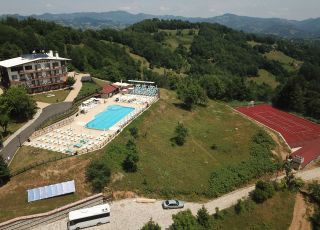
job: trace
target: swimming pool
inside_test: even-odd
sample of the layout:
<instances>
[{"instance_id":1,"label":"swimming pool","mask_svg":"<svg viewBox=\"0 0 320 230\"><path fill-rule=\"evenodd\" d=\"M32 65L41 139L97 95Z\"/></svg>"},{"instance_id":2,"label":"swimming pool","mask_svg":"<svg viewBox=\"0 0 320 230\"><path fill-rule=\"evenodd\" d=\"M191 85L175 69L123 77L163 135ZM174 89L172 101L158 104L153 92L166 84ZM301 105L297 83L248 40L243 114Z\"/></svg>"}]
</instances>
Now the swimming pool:
<instances>
[{"instance_id":1,"label":"swimming pool","mask_svg":"<svg viewBox=\"0 0 320 230\"><path fill-rule=\"evenodd\" d=\"M106 110L96 115L95 118L85 125L86 129L87 128L102 130L106 130L110 128L115 125L115 124L121 120L130 113L135 110L134 108L121 106L119 105L109 105Z\"/></svg>"}]
</instances>

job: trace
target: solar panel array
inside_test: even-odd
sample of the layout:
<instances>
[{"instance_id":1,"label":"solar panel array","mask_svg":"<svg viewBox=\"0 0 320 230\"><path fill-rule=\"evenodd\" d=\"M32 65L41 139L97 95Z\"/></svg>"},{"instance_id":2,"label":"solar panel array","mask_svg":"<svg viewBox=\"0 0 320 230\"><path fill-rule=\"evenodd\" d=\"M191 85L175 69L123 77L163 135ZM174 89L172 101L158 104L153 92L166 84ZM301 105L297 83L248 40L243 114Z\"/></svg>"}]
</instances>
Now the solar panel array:
<instances>
[{"instance_id":1,"label":"solar panel array","mask_svg":"<svg viewBox=\"0 0 320 230\"><path fill-rule=\"evenodd\" d=\"M31 202L44 199L50 198L67 194L76 192L75 191L75 185L74 180L70 181L65 182L37 188L27 190L28 198L28 202Z\"/></svg>"}]
</instances>

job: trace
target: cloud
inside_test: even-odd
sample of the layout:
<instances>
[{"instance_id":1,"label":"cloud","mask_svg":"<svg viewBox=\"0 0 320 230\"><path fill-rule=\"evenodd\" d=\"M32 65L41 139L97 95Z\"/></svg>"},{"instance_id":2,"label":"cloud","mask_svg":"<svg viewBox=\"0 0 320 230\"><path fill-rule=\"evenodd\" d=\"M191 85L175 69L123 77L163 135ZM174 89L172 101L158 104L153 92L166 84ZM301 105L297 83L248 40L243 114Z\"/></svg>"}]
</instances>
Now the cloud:
<instances>
[{"instance_id":1,"label":"cloud","mask_svg":"<svg viewBox=\"0 0 320 230\"><path fill-rule=\"evenodd\" d=\"M170 10L170 8L165 6L161 6L159 7L160 11L166 11Z\"/></svg>"},{"instance_id":2,"label":"cloud","mask_svg":"<svg viewBox=\"0 0 320 230\"><path fill-rule=\"evenodd\" d=\"M52 8L54 6L50 3L48 3L44 6L47 8Z\"/></svg>"},{"instance_id":3,"label":"cloud","mask_svg":"<svg viewBox=\"0 0 320 230\"><path fill-rule=\"evenodd\" d=\"M118 10L122 10L127 11L133 9L129 6L122 6L118 8L120 9Z\"/></svg>"}]
</instances>

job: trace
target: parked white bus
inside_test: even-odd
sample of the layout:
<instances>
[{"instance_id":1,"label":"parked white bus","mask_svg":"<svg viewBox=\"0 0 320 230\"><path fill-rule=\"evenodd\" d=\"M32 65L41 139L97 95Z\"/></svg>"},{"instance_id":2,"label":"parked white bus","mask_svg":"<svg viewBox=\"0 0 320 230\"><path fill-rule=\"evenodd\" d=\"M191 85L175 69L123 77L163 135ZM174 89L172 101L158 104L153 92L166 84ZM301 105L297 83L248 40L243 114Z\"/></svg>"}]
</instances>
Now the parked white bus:
<instances>
[{"instance_id":1,"label":"parked white bus","mask_svg":"<svg viewBox=\"0 0 320 230\"><path fill-rule=\"evenodd\" d=\"M107 203L102 205L94 206L94 207L71 211L68 216L68 229L71 230L79 229L88 227L102 224L110 222L110 207Z\"/></svg>"}]
</instances>

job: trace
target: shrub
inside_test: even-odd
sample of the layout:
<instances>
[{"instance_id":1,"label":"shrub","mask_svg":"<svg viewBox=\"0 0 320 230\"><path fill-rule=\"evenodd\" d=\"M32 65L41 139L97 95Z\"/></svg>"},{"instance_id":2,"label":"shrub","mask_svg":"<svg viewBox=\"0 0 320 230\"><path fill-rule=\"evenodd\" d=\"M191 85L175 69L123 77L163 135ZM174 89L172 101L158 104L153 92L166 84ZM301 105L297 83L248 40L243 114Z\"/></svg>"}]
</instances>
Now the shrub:
<instances>
[{"instance_id":1,"label":"shrub","mask_svg":"<svg viewBox=\"0 0 320 230\"><path fill-rule=\"evenodd\" d=\"M129 140L126 145L126 149L127 155L125 159L122 164L124 171L129 172L136 172L138 169L137 162L138 164L139 158L138 151L136 145L134 141L130 140Z\"/></svg>"},{"instance_id":2,"label":"shrub","mask_svg":"<svg viewBox=\"0 0 320 230\"><path fill-rule=\"evenodd\" d=\"M257 203L262 203L273 196L275 192L273 185L271 182L259 181L256 183L256 187L255 189L252 193L251 195L253 200Z\"/></svg>"},{"instance_id":3,"label":"shrub","mask_svg":"<svg viewBox=\"0 0 320 230\"><path fill-rule=\"evenodd\" d=\"M181 146L185 143L187 135L188 135L188 130L182 123L178 123L178 124L175 129L175 131L176 137L174 139L176 144L180 146Z\"/></svg>"},{"instance_id":4,"label":"shrub","mask_svg":"<svg viewBox=\"0 0 320 230\"><path fill-rule=\"evenodd\" d=\"M161 227L151 219L140 229L143 230L161 230Z\"/></svg>"},{"instance_id":5,"label":"shrub","mask_svg":"<svg viewBox=\"0 0 320 230\"><path fill-rule=\"evenodd\" d=\"M72 77L68 77L66 80L66 85L69 87L73 86L75 84L76 80Z\"/></svg>"},{"instance_id":6,"label":"shrub","mask_svg":"<svg viewBox=\"0 0 320 230\"><path fill-rule=\"evenodd\" d=\"M99 191L99 192L107 185L110 180L111 175L111 171L108 166L104 161L95 160L90 162L86 169L86 173L85 171L87 181L89 181L90 182L92 186L94 191Z\"/></svg>"},{"instance_id":7,"label":"shrub","mask_svg":"<svg viewBox=\"0 0 320 230\"><path fill-rule=\"evenodd\" d=\"M10 171L6 163L1 155L0 156L0 185L2 185L6 183L10 180Z\"/></svg>"},{"instance_id":8,"label":"shrub","mask_svg":"<svg viewBox=\"0 0 320 230\"><path fill-rule=\"evenodd\" d=\"M198 210L197 215L197 220L198 224L202 226L206 229L209 229L211 226L211 222L210 220L211 218L207 210L203 205L202 208Z\"/></svg>"},{"instance_id":9,"label":"shrub","mask_svg":"<svg viewBox=\"0 0 320 230\"><path fill-rule=\"evenodd\" d=\"M199 226L196 219L192 214L190 210L188 209L189 210L178 212L180 213L175 214L172 216L173 222L169 229L172 230L198 230L199 228Z\"/></svg>"},{"instance_id":10,"label":"shrub","mask_svg":"<svg viewBox=\"0 0 320 230\"><path fill-rule=\"evenodd\" d=\"M137 139L139 135L138 134L138 128L134 127L133 127L129 129L129 131L132 137L135 137L133 138Z\"/></svg>"}]
</instances>

